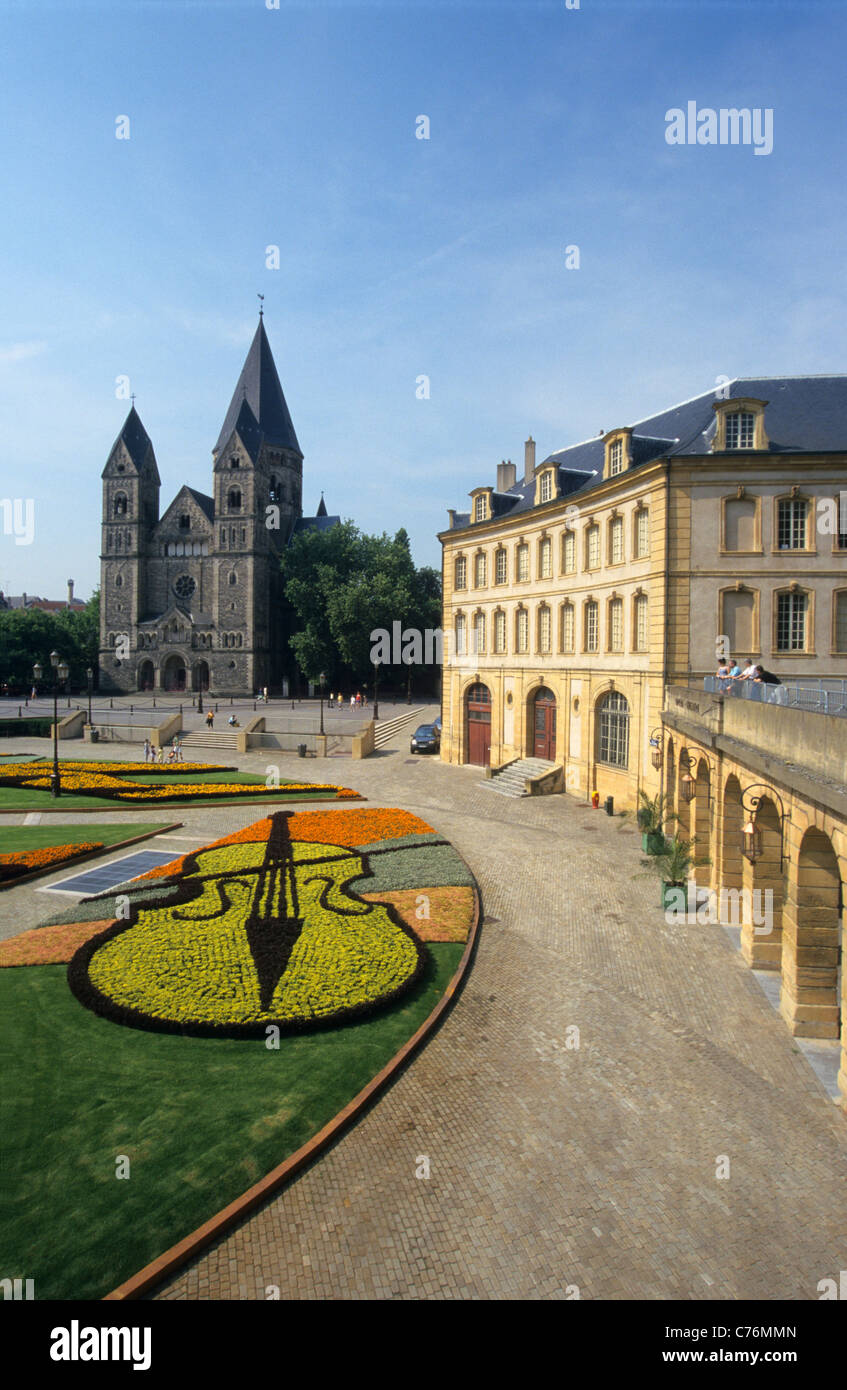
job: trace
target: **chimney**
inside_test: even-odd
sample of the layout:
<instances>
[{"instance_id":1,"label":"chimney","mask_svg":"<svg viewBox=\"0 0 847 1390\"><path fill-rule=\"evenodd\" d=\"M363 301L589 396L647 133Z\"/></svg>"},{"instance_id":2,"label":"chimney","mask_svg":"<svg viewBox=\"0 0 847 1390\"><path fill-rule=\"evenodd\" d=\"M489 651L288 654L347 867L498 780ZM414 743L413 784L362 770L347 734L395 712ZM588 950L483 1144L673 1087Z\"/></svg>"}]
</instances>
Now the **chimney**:
<instances>
[{"instance_id":1,"label":"chimney","mask_svg":"<svg viewBox=\"0 0 847 1390\"><path fill-rule=\"evenodd\" d=\"M74 580L70 578L67 582L68 590L68 608L72 607L73 602Z\"/></svg>"},{"instance_id":2,"label":"chimney","mask_svg":"<svg viewBox=\"0 0 847 1390\"><path fill-rule=\"evenodd\" d=\"M528 483L533 480L536 463L536 447L535 442L531 435L525 444L525 468L524 481Z\"/></svg>"},{"instance_id":3,"label":"chimney","mask_svg":"<svg viewBox=\"0 0 847 1390\"><path fill-rule=\"evenodd\" d=\"M23 592L22 597L22 607L26 609L27 603L27 597L26 592Z\"/></svg>"},{"instance_id":4,"label":"chimney","mask_svg":"<svg viewBox=\"0 0 847 1390\"><path fill-rule=\"evenodd\" d=\"M516 466L511 462L502 461L497 468L497 485L496 490L499 492L506 492L515 485L516 479Z\"/></svg>"}]
</instances>

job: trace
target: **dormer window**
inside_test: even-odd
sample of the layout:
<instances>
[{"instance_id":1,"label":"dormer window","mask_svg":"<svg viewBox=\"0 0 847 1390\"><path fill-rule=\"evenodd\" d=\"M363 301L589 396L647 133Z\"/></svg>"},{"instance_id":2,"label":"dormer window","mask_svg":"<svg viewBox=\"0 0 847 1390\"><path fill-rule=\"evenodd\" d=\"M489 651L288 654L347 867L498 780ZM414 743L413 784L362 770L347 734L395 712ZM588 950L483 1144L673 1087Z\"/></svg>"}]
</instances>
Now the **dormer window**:
<instances>
[{"instance_id":1,"label":"dormer window","mask_svg":"<svg viewBox=\"0 0 847 1390\"><path fill-rule=\"evenodd\" d=\"M739 411L726 414L726 437L725 441L727 450L750 449L754 447L754 437L755 417L752 412Z\"/></svg>"},{"instance_id":2,"label":"dormer window","mask_svg":"<svg viewBox=\"0 0 847 1390\"><path fill-rule=\"evenodd\" d=\"M604 477L609 478L618 476L628 468L630 460L630 444L631 432L628 428L609 432L605 439L605 460Z\"/></svg>"},{"instance_id":3,"label":"dormer window","mask_svg":"<svg viewBox=\"0 0 847 1390\"><path fill-rule=\"evenodd\" d=\"M474 521L479 522L486 519L486 499L484 495L476 497L474 504Z\"/></svg>"},{"instance_id":4,"label":"dormer window","mask_svg":"<svg viewBox=\"0 0 847 1390\"><path fill-rule=\"evenodd\" d=\"M713 407L718 418L712 448L712 452L751 450L765 450L770 446L764 428L764 409L768 402L752 398L737 398L729 400L714 402Z\"/></svg>"},{"instance_id":5,"label":"dormer window","mask_svg":"<svg viewBox=\"0 0 847 1390\"><path fill-rule=\"evenodd\" d=\"M549 472L545 472L540 478L539 489L539 502L542 504L550 501L552 496L552 477Z\"/></svg>"}]
</instances>

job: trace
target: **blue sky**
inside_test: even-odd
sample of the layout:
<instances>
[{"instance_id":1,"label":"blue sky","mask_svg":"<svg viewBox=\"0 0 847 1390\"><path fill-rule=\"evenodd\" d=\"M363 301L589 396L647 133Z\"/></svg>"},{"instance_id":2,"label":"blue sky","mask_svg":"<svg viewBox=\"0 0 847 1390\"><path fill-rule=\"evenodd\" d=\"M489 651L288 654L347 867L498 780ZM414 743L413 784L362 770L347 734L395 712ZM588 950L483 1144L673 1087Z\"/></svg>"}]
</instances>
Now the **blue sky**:
<instances>
[{"instance_id":1,"label":"blue sky","mask_svg":"<svg viewBox=\"0 0 847 1390\"><path fill-rule=\"evenodd\" d=\"M114 379L127 373L160 465L163 510L183 482L211 491L211 453L256 323L257 294L304 456L304 510L313 513L323 489L328 507L371 531L408 529L418 563L441 563L436 533L506 456L522 466L524 438L535 435L539 456L712 388L716 377L845 371L845 9L843 4L582 0L578 11L557 3L285 3L233 3L6 4L2 17L0 107L4 194L0 210L0 407L4 427L0 497L35 499L34 543L20 546L0 529L0 589L61 597L69 575L85 598L99 581L100 472L127 410ZM774 151L758 157L750 146L668 146L664 112L693 100L701 107L773 108ZM130 116L130 140L115 139L117 116ZM266 246L280 246L280 269L265 268ZM430 117L430 140L415 139L417 116ZM580 269L566 269L566 246L579 246ZM430 377L430 400L416 399L416 379Z\"/></svg>"}]
</instances>

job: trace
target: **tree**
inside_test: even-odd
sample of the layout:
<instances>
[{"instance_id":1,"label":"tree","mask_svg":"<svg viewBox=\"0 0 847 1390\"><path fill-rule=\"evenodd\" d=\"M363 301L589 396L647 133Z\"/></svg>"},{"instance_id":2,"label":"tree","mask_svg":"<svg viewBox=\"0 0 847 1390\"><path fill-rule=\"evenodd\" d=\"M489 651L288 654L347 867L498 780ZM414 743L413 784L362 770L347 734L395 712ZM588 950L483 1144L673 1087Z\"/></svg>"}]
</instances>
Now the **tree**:
<instances>
[{"instance_id":1,"label":"tree","mask_svg":"<svg viewBox=\"0 0 847 1390\"><path fill-rule=\"evenodd\" d=\"M79 689L86 689L86 671L89 666L96 671L99 645L99 591L95 593L82 610L63 609L53 613L38 608L16 609L0 609L0 682L7 682L11 690L28 691L33 682L33 664L40 662L47 678L51 667L50 652L57 649L70 666L69 685Z\"/></svg>"},{"instance_id":2,"label":"tree","mask_svg":"<svg viewBox=\"0 0 847 1390\"><path fill-rule=\"evenodd\" d=\"M381 628L391 633L394 622L423 632L438 627L441 609L440 578L432 568L415 569L406 530L399 530L394 537L363 534L349 521L323 531L305 531L297 534L281 560L287 601L290 609L290 644L300 668L313 681L324 670L329 684L363 684L374 675L371 660L372 632ZM412 667L401 667L393 675L411 678Z\"/></svg>"}]
</instances>

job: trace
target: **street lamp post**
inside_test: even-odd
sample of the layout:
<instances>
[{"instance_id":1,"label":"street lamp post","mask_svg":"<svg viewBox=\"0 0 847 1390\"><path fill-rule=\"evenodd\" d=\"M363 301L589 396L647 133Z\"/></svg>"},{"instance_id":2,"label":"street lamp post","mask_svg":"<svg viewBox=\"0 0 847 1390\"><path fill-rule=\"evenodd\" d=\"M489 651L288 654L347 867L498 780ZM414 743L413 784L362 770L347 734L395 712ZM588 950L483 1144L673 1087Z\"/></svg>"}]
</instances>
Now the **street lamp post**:
<instances>
[{"instance_id":1,"label":"street lamp post","mask_svg":"<svg viewBox=\"0 0 847 1390\"><path fill-rule=\"evenodd\" d=\"M86 671L87 683L88 705L88 725L90 726L92 721L91 716L92 687L93 679L93 671L90 666Z\"/></svg>"},{"instance_id":2,"label":"street lamp post","mask_svg":"<svg viewBox=\"0 0 847 1390\"><path fill-rule=\"evenodd\" d=\"M324 688L326 677L325 672L321 672L319 676L320 694L320 734L324 736Z\"/></svg>"},{"instance_id":3,"label":"street lamp post","mask_svg":"<svg viewBox=\"0 0 847 1390\"><path fill-rule=\"evenodd\" d=\"M374 661L375 676L374 677L374 712L373 717L375 721L379 719L378 690L378 661Z\"/></svg>"},{"instance_id":4,"label":"street lamp post","mask_svg":"<svg viewBox=\"0 0 847 1390\"><path fill-rule=\"evenodd\" d=\"M59 683L66 681L69 673L68 664L63 660L58 652L54 650L50 654L50 661L54 671L53 692L54 713L53 728L53 766L50 789L52 797L59 797L61 793L60 776L58 758L58 701ZM43 668L40 663L36 662L33 668L33 673L36 683L40 682L43 676Z\"/></svg>"}]
</instances>

